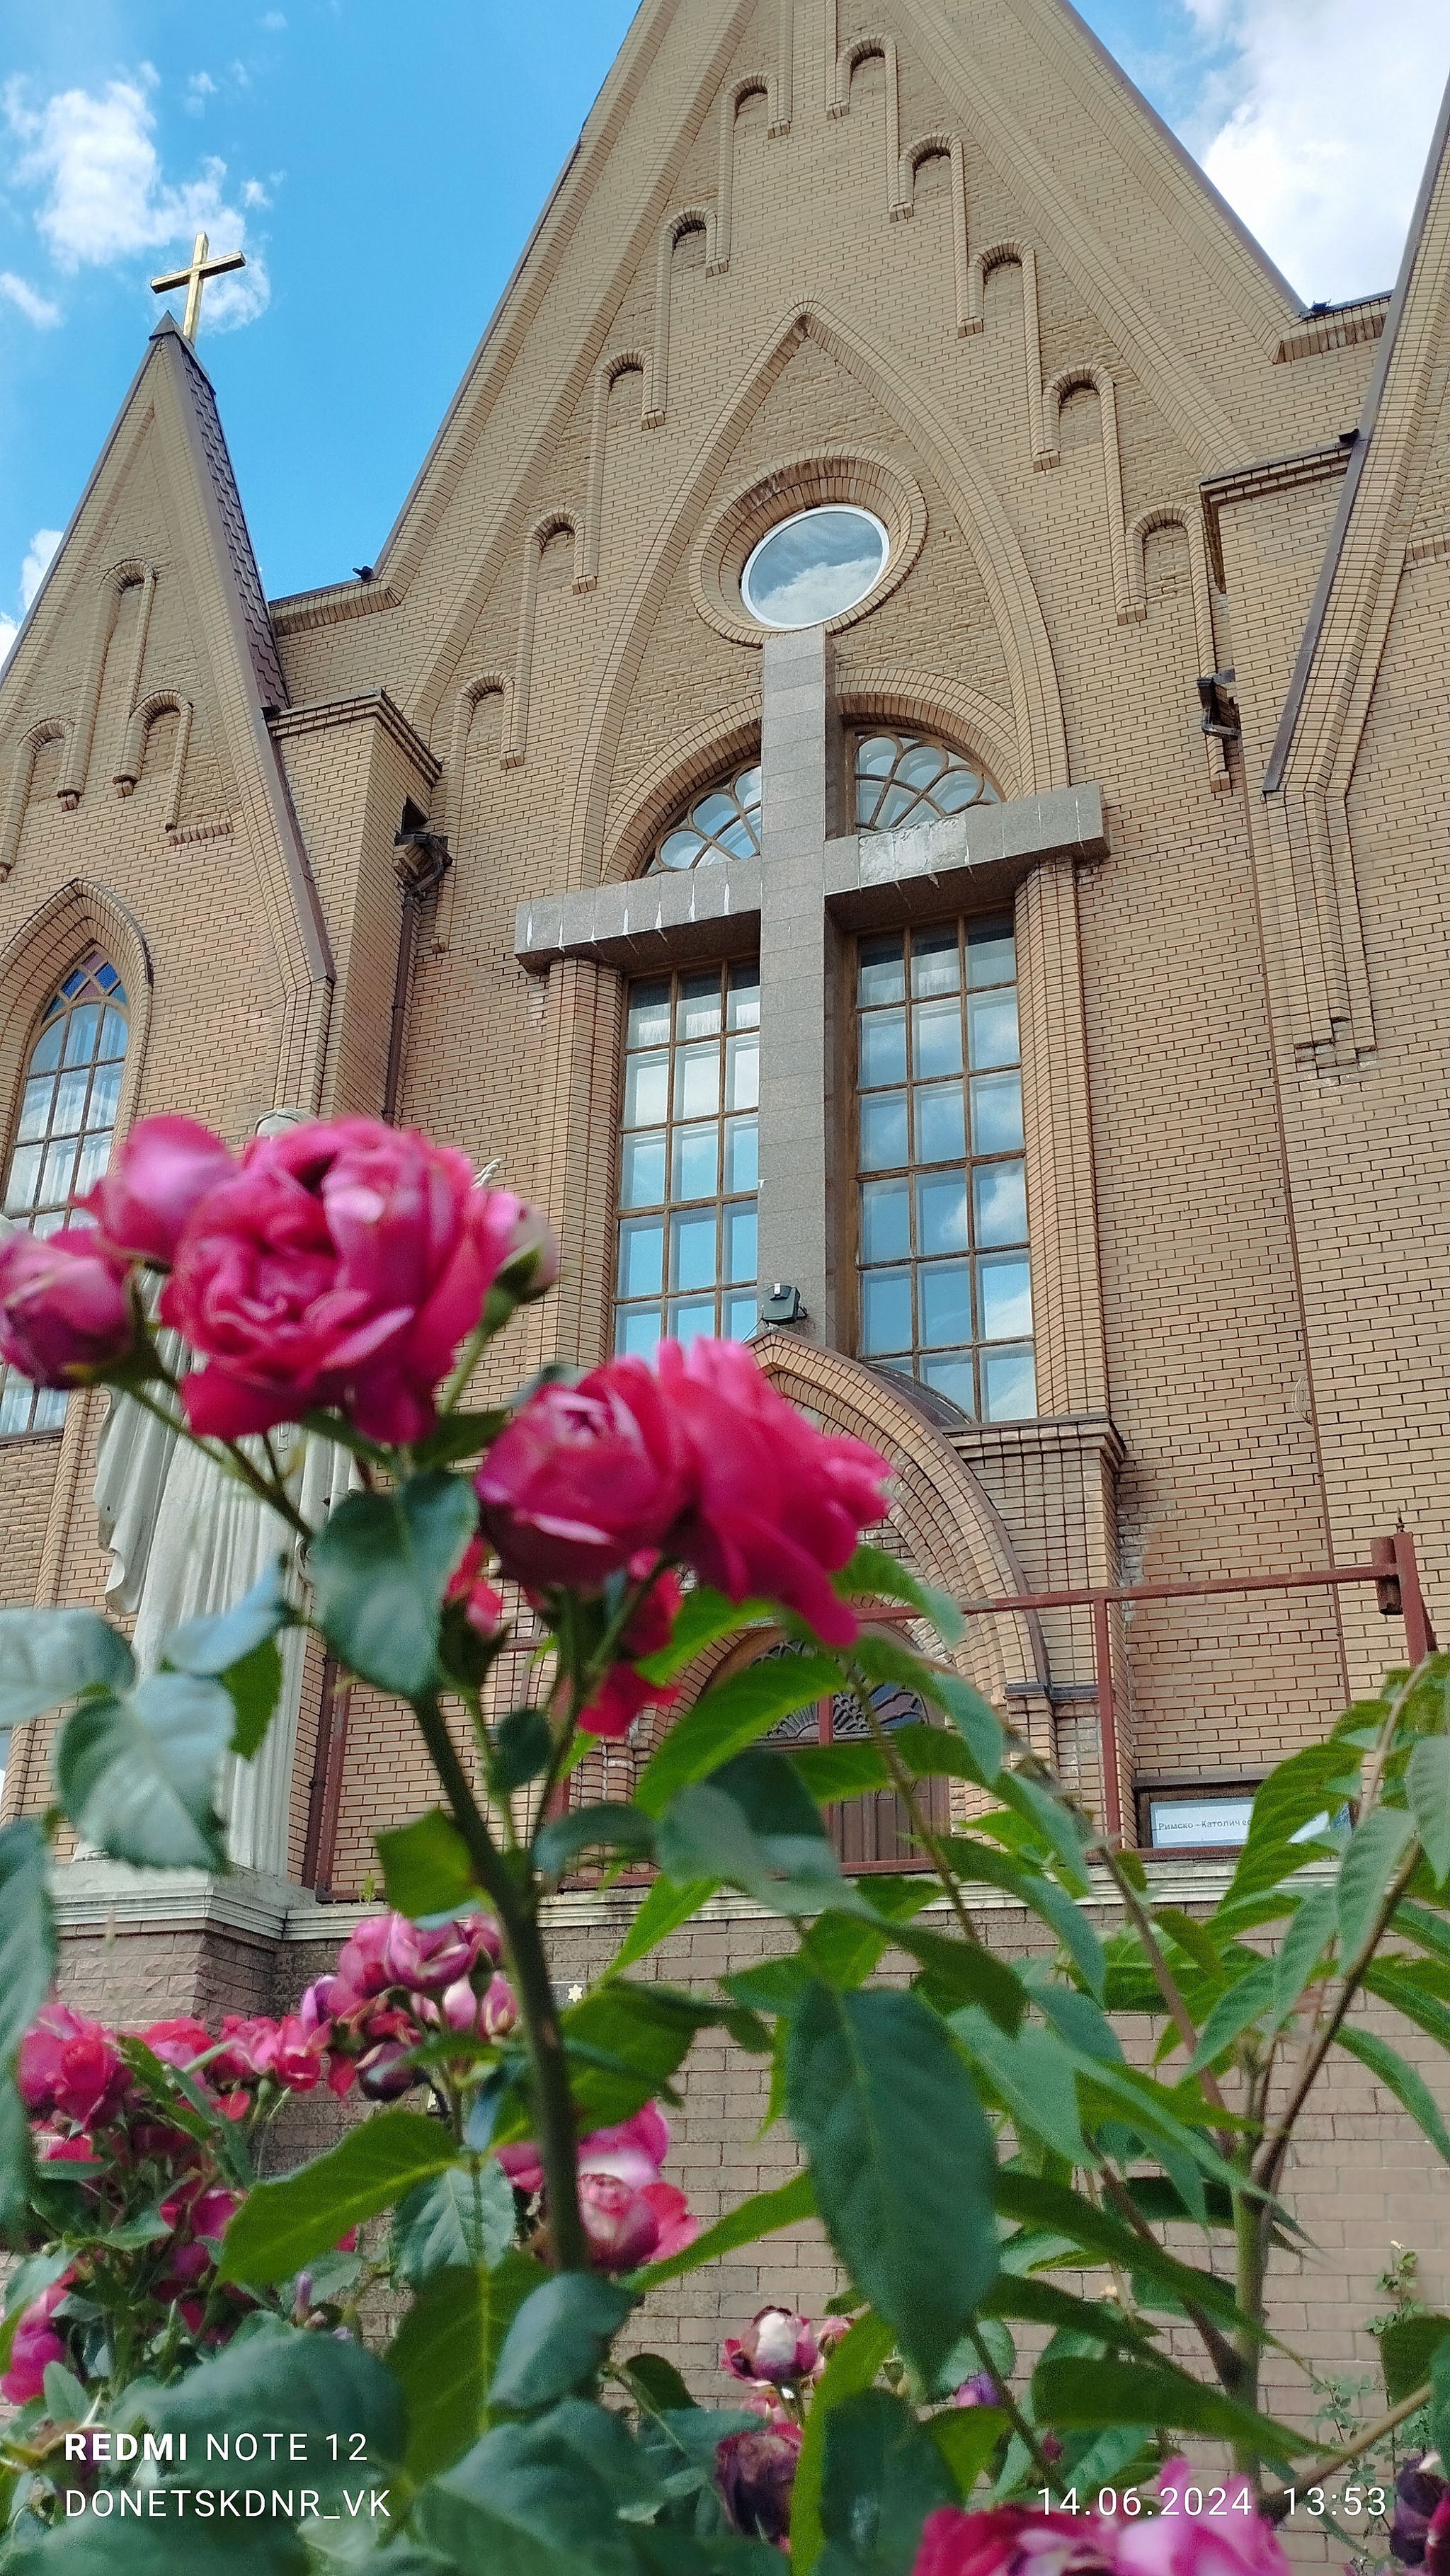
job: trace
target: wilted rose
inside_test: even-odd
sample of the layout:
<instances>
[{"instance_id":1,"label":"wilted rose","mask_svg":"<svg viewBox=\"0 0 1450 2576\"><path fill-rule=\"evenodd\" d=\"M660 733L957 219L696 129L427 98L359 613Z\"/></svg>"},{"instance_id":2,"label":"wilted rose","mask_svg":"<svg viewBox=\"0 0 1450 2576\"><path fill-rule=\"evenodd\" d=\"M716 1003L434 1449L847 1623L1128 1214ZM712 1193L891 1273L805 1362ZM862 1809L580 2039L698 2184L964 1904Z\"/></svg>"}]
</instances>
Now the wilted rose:
<instances>
[{"instance_id":1,"label":"wilted rose","mask_svg":"<svg viewBox=\"0 0 1450 2576\"><path fill-rule=\"evenodd\" d=\"M729 2434L715 2448L715 2482L735 2532L774 2544L782 2543L789 2531L791 2502L802 2438L802 2428L792 2423L778 2422Z\"/></svg>"},{"instance_id":2,"label":"wilted rose","mask_svg":"<svg viewBox=\"0 0 1450 2576\"><path fill-rule=\"evenodd\" d=\"M0 2396L13 2405L22 2405L43 2393L45 2367L52 2362L64 2363L67 2358L65 2342L51 2324L51 2318L65 2296L72 2277L68 2270L22 2310L14 2331L8 2368L0 2381Z\"/></svg>"}]
</instances>

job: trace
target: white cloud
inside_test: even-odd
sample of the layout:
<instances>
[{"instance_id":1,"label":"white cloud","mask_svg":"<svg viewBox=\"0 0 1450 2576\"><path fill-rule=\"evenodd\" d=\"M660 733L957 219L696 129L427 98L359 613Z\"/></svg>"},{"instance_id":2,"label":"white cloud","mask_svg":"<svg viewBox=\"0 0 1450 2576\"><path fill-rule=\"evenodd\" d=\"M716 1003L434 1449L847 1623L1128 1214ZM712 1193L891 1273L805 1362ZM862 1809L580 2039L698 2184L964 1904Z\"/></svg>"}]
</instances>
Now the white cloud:
<instances>
[{"instance_id":1,"label":"white cloud","mask_svg":"<svg viewBox=\"0 0 1450 2576\"><path fill-rule=\"evenodd\" d=\"M62 531L43 528L35 532L22 564L19 588L22 616L31 606L46 571L61 541ZM19 631L20 620L0 611L0 667L4 663Z\"/></svg>"},{"instance_id":2,"label":"white cloud","mask_svg":"<svg viewBox=\"0 0 1450 2576\"><path fill-rule=\"evenodd\" d=\"M1342 301L1392 286L1450 60L1450 30L1442 0L1289 0L1187 0L1200 32L1231 51L1230 64L1215 69L1192 140L1208 174L1306 300ZM1224 81L1233 104L1225 116Z\"/></svg>"},{"instance_id":3,"label":"white cloud","mask_svg":"<svg viewBox=\"0 0 1450 2576\"><path fill-rule=\"evenodd\" d=\"M208 72L203 71L191 76L187 83L187 94L183 102L186 112L195 115L203 114L207 98L219 95L218 85Z\"/></svg>"},{"instance_id":4,"label":"white cloud","mask_svg":"<svg viewBox=\"0 0 1450 2576\"><path fill-rule=\"evenodd\" d=\"M272 31L280 31L286 28L287 21L282 11L272 10L264 14L260 21L263 28Z\"/></svg>"},{"instance_id":5,"label":"white cloud","mask_svg":"<svg viewBox=\"0 0 1450 2576\"><path fill-rule=\"evenodd\" d=\"M146 94L157 78L148 65L135 80L112 80L96 95L77 88L55 94L36 110L27 104L22 84L11 81L2 100L10 127L25 148L12 175L21 183L44 191L35 222L61 269L110 265L144 251L189 244L196 231L206 230L216 250L245 247L245 215L222 194L227 165L214 157L203 162L201 176L177 187L164 184L153 135L155 119ZM203 305L204 324L219 328L234 327L257 317L270 300L266 268L253 253L245 270L210 287Z\"/></svg>"},{"instance_id":6,"label":"white cloud","mask_svg":"<svg viewBox=\"0 0 1450 2576\"><path fill-rule=\"evenodd\" d=\"M9 301L37 327L50 327L60 322L61 315L59 306L40 295L21 278L12 272L0 270L0 296Z\"/></svg>"}]
</instances>

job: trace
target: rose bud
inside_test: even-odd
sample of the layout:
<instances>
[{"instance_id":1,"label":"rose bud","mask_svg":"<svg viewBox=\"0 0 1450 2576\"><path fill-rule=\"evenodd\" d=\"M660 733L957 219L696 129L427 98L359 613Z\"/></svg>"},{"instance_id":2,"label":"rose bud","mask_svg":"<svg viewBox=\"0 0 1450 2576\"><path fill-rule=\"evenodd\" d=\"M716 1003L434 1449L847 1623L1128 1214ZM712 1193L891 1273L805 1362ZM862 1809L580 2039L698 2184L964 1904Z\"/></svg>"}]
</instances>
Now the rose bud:
<instances>
[{"instance_id":1,"label":"rose bud","mask_svg":"<svg viewBox=\"0 0 1450 2576\"><path fill-rule=\"evenodd\" d=\"M732 2374L746 2380L768 2381L776 2385L794 2385L809 2378L819 2361L819 2348L808 2320L774 2304L760 2310L740 2340L731 2339L722 2349L722 2365Z\"/></svg>"},{"instance_id":2,"label":"rose bud","mask_svg":"<svg viewBox=\"0 0 1450 2576\"><path fill-rule=\"evenodd\" d=\"M384 2102L396 2099L420 2081L419 2070L410 2061L411 2052L400 2041L384 2041L365 2054L357 2063L357 2078L361 2092L370 2100Z\"/></svg>"},{"instance_id":3,"label":"rose bud","mask_svg":"<svg viewBox=\"0 0 1450 2576\"><path fill-rule=\"evenodd\" d=\"M63 1389L94 1379L127 1355L135 1342L135 1326L123 1278L114 1262L97 1249L90 1228L41 1238L16 1231L0 1244L0 1357L36 1386Z\"/></svg>"}]
</instances>

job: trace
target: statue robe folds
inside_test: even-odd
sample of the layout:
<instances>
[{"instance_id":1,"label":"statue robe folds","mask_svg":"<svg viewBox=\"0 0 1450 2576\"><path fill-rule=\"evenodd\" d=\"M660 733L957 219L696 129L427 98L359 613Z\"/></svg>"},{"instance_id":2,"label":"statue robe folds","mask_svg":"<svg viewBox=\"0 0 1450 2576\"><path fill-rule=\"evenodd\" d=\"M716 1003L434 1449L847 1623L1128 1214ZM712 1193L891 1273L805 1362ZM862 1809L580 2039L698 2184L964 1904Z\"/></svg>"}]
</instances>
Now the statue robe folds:
<instances>
[{"instance_id":1,"label":"statue robe folds","mask_svg":"<svg viewBox=\"0 0 1450 2576\"><path fill-rule=\"evenodd\" d=\"M200 1451L125 1395L114 1395L101 1435L94 1491L102 1545L112 1556L105 1597L113 1611L136 1614L132 1648L142 1675L157 1669L166 1635L184 1619L217 1613L233 1605L285 1551L287 1588L293 1599L302 1600L301 1542L277 1515ZM280 1697L263 1745L252 1762L226 1757L219 1793L233 1865L286 1879L291 1792L307 1631L289 1627L278 1640L284 1669ZM345 1449L308 1434L288 1486L309 1525L317 1529L350 1489L353 1462ZM277 1456L298 1450L299 1433L284 1425L271 1435ZM181 1354L174 1335L161 1336L167 1366L176 1367ZM247 1454L265 1465L261 1441L243 1442Z\"/></svg>"}]
</instances>

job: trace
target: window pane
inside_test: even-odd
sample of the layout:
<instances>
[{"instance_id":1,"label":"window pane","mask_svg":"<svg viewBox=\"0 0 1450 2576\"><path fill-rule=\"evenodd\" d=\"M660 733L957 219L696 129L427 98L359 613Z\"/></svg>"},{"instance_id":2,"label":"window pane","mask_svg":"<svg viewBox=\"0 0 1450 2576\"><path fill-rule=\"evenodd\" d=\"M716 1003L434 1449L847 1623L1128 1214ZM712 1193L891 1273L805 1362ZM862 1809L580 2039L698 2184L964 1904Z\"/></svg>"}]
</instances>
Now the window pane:
<instances>
[{"instance_id":1,"label":"window pane","mask_svg":"<svg viewBox=\"0 0 1450 2576\"><path fill-rule=\"evenodd\" d=\"M982 1165L973 1174L973 1237L978 1246L1017 1244L1027 1240L1025 1168L1021 1162Z\"/></svg>"},{"instance_id":2,"label":"window pane","mask_svg":"<svg viewBox=\"0 0 1450 2576\"><path fill-rule=\"evenodd\" d=\"M910 1350L912 1339L910 1272L904 1270L892 1272L867 1272L862 1279L862 1350L865 1355Z\"/></svg>"},{"instance_id":3,"label":"window pane","mask_svg":"<svg viewBox=\"0 0 1450 2576\"><path fill-rule=\"evenodd\" d=\"M624 1090L624 1124L627 1128L659 1125L665 1120L668 1108L668 1056L661 1053L631 1057L627 1063Z\"/></svg>"},{"instance_id":4,"label":"window pane","mask_svg":"<svg viewBox=\"0 0 1450 2576\"><path fill-rule=\"evenodd\" d=\"M73 1194L78 1197L86 1193L105 1171L109 1159L112 1131L106 1129L89 1134L82 1144L72 1186Z\"/></svg>"},{"instance_id":5,"label":"window pane","mask_svg":"<svg viewBox=\"0 0 1450 2576\"><path fill-rule=\"evenodd\" d=\"M1016 1062L1019 1050L1016 992L1006 991L982 995L972 994L968 1000L968 1024L970 1061L974 1069Z\"/></svg>"},{"instance_id":6,"label":"window pane","mask_svg":"<svg viewBox=\"0 0 1450 2576\"><path fill-rule=\"evenodd\" d=\"M969 1270L966 1262L928 1263L919 1272L920 1340L928 1348L970 1341L971 1333Z\"/></svg>"},{"instance_id":7,"label":"window pane","mask_svg":"<svg viewBox=\"0 0 1450 2576\"><path fill-rule=\"evenodd\" d=\"M65 1031L65 1020L58 1020L44 1032L33 1051L30 1061L30 1070L36 1073L55 1070L59 1066Z\"/></svg>"},{"instance_id":8,"label":"window pane","mask_svg":"<svg viewBox=\"0 0 1450 2576\"><path fill-rule=\"evenodd\" d=\"M713 1289L717 1278L717 1222L714 1207L676 1216L671 1219L670 1286L682 1290Z\"/></svg>"},{"instance_id":9,"label":"window pane","mask_svg":"<svg viewBox=\"0 0 1450 2576\"><path fill-rule=\"evenodd\" d=\"M696 1118L717 1113L719 1105L720 1051L717 1044L709 1044L676 1048L674 1115L678 1118Z\"/></svg>"},{"instance_id":10,"label":"window pane","mask_svg":"<svg viewBox=\"0 0 1450 2576\"><path fill-rule=\"evenodd\" d=\"M658 1307L651 1306L637 1309L620 1308L617 1313L615 1347L618 1354L638 1356L647 1360L653 1357L660 1339L660 1324Z\"/></svg>"},{"instance_id":11,"label":"window pane","mask_svg":"<svg viewBox=\"0 0 1450 2576\"><path fill-rule=\"evenodd\" d=\"M859 1103L861 1139L860 1163L863 1170L888 1169L903 1166L908 1161L906 1095L904 1091L864 1098Z\"/></svg>"},{"instance_id":12,"label":"window pane","mask_svg":"<svg viewBox=\"0 0 1450 2576\"><path fill-rule=\"evenodd\" d=\"M63 1060L68 1067L89 1063L95 1054L100 1015L99 1006L92 1004L76 1008L71 1014L67 1025Z\"/></svg>"},{"instance_id":13,"label":"window pane","mask_svg":"<svg viewBox=\"0 0 1450 2576\"><path fill-rule=\"evenodd\" d=\"M917 1252L922 1256L968 1251L967 1185L965 1172L955 1172L917 1180Z\"/></svg>"},{"instance_id":14,"label":"window pane","mask_svg":"<svg viewBox=\"0 0 1450 2576\"><path fill-rule=\"evenodd\" d=\"M920 1077L942 1076L959 1073L962 1068L961 1010L955 999L925 1003L913 1012L913 1072Z\"/></svg>"},{"instance_id":15,"label":"window pane","mask_svg":"<svg viewBox=\"0 0 1450 2576\"><path fill-rule=\"evenodd\" d=\"M667 1043L670 1032L670 986L667 980L633 984L630 988L626 1044L632 1050L646 1046L657 1046Z\"/></svg>"},{"instance_id":16,"label":"window pane","mask_svg":"<svg viewBox=\"0 0 1450 2576\"><path fill-rule=\"evenodd\" d=\"M1025 1257L995 1256L981 1260L977 1265L981 1337L988 1340L1023 1336L1031 1332L1031 1305L1029 1267Z\"/></svg>"},{"instance_id":17,"label":"window pane","mask_svg":"<svg viewBox=\"0 0 1450 2576\"><path fill-rule=\"evenodd\" d=\"M82 1069L63 1073L56 1087L56 1101L51 1123L51 1134L56 1137L77 1135L82 1127L90 1079L89 1070Z\"/></svg>"},{"instance_id":18,"label":"window pane","mask_svg":"<svg viewBox=\"0 0 1450 2576\"><path fill-rule=\"evenodd\" d=\"M753 1282L757 1273L757 1215L754 1203L726 1208L723 1215L724 1243L723 1277L728 1283Z\"/></svg>"},{"instance_id":19,"label":"window pane","mask_svg":"<svg viewBox=\"0 0 1450 2576\"><path fill-rule=\"evenodd\" d=\"M1019 1152L1023 1145L1021 1078L1018 1073L985 1076L971 1082L972 1142L974 1153Z\"/></svg>"},{"instance_id":20,"label":"window pane","mask_svg":"<svg viewBox=\"0 0 1450 2576\"><path fill-rule=\"evenodd\" d=\"M33 1400L33 1391L28 1381L9 1370L6 1375L0 1399L0 1435L22 1433L29 1427Z\"/></svg>"},{"instance_id":21,"label":"window pane","mask_svg":"<svg viewBox=\"0 0 1450 2576\"><path fill-rule=\"evenodd\" d=\"M972 1359L969 1351L922 1358L920 1375L925 1383L957 1405L971 1419L975 1412Z\"/></svg>"},{"instance_id":22,"label":"window pane","mask_svg":"<svg viewBox=\"0 0 1450 2576\"><path fill-rule=\"evenodd\" d=\"M726 1111L753 1110L759 1105L759 1042L757 1037L743 1036L727 1040L726 1057Z\"/></svg>"},{"instance_id":23,"label":"window pane","mask_svg":"<svg viewBox=\"0 0 1450 2576\"><path fill-rule=\"evenodd\" d=\"M46 1132L49 1110L55 1086L51 1079L42 1077L26 1081L16 1134L18 1142L24 1143L43 1138Z\"/></svg>"},{"instance_id":24,"label":"window pane","mask_svg":"<svg viewBox=\"0 0 1450 2576\"><path fill-rule=\"evenodd\" d=\"M713 1337L715 1332L715 1302L713 1296L706 1299L675 1303L670 1306L668 1328L670 1335L685 1345L700 1336Z\"/></svg>"},{"instance_id":25,"label":"window pane","mask_svg":"<svg viewBox=\"0 0 1450 2576\"><path fill-rule=\"evenodd\" d=\"M706 1124L676 1129L674 1139L674 1167L672 1177L672 1196L678 1199L714 1198L717 1186L718 1126L713 1120Z\"/></svg>"},{"instance_id":26,"label":"window pane","mask_svg":"<svg viewBox=\"0 0 1450 2576\"><path fill-rule=\"evenodd\" d=\"M904 942L900 936L862 941L859 952L858 1001L862 1008L902 1002L905 996Z\"/></svg>"},{"instance_id":27,"label":"window pane","mask_svg":"<svg viewBox=\"0 0 1450 2576\"><path fill-rule=\"evenodd\" d=\"M662 1131L647 1131L624 1140L621 1158L621 1204L625 1207L660 1205L665 1199L665 1138Z\"/></svg>"},{"instance_id":28,"label":"window pane","mask_svg":"<svg viewBox=\"0 0 1450 2576\"><path fill-rule=\"evenodd\" d=\"M756 1190L758 1186L758 1124L754 1118L739 1118L727 1122L725 1129L725 1190L730 1193Z\"/></svg>"},{"instance_id":29,"label":"window pane","mask_svg":"<svg viewBox=\"0 0 1450 2576\"><path fill-rule=\"evenodd\" d=\"M904 1179L864 1184L860 1194L861 1218L861 1260L867 1264L906 1259L910 1254L909 1189Z\"/></svg>"},{"instance_id":30,"label":"window pane","mask_svg":"<svg viewBox=\"0 0 1450 2576\"><path fill-rule=\"evenodd\" d=\"M706 975L682 977L676 1019L676 1036L682 1039L701 1039L717 1035L721 1027L721 994L719 970Z\"/></svg>"},{"instance_id":31,"label":"window pane","mask_svg":"<svg viewBox=\"0 0 1450 2576\"><path fill-rule=\"evenodd\" d=\"M98 1055L102 1060L113 1061L124 1057L127 1044L127 1025L120 1013L112 1008L104 1012Z\"/></svg>"},{"instance_id":32,"label":"window pane","mask_svg":"<svg viewBox=\"0 0 1450 2576\"><path fill-rule=\"evenodd\" d=\"M861 1019L859 1084L866 1089L904 1081L906 1073L906 1027L904 1010L869 1014Z\"/></svg>"},{"instance_id":33,"label":"window pane","mask_svg":"<svg viewBox=\"0 0 1450 2576\"><path fill-rule=\"evenodd\" d=\"M38 1192L38 1205L57 1206L64 1202L71 1192L76 1152L75 1140L71 1138L50 1144L47 1149L44 1169Z\"/></svg>"},{"instance_id":34,"label":"window pane","mask_svg":"<svg viewBox=\"0 0 1450 2576\"><path fill-rule=\"evenodd\" d=\"M757 965L733 965L728 972L728 1001L727 1024L731 1031L759 1028L759 971Z\"/></svg>"},{"instance_id":35,"label":"window pane","mask_svg":"<svg viewBox=\"0 0 1450 2576\"><path fill-rule=\"evenodd\" d=\"M753 1293L749 1295L731 1295L724 1300L723 1338L740 1341L748 1339L755 1332L757 1321L757 1302Z\"/></svg>"},{"instance_id":36,"label":"window pane","mask_svg":"<svg viewBox=\"0 0 1450 2576\"><path fill-rule=\"evenodd\" d=\"M118 1062L99 1065L93 1076L90 1098L86 1114L86 1124L90 1129L113 1125L118 1104L122 1067Z\"/></svg>"},{"instance_id":37,"label":"window pane","mask_svg":"<svg viewBox=\"0 0 1450 2576\"><path fill-rule=\"evenodd\" d=\"M43 1146L36 1145L18 1148L14 1155L5 1198L6 1211L17 1212L30 1208L34 1203L44 1150Z\"/></svg>"},{"instance_id":38,"label":"window pane","mask_svg":"<svg viewBox=\"0 0 1450 2576\"><path fill-rule=\"evenodd\" d=\"M1013 982L1016 974L1014 937L1009 925L994 923L979 925L969 929L967 936L968 982L974 987Z\"/></svg>"},{"instance_id":39,"label":"window pane","mask_svg":"<svg viewBox=\"0 0 1450 2576\"><path fill-rule=\"evenodd\" d=\"M912 940L911 983L913 996L919 999L957 993L960 987L960 966L957 929L954 925L915 933Z\"/></svg>"},{"instance_id":40,"label":"window pane","mask_svg":"<svg viewBox=\"0 0 1450 2576\"><path fill-rule=\"evenodd\" d=\"M658 1295L662 1288L664 1230L661 1221L655 1220L630 1220L621 1224L619 1232L619 1294L624 1297Z\"/></svg>"},{"instance_id":41,"label":"window pane","mask_svg":"<svg viewBox=\"0 0 1450 2576\"><path fill-rule=\"evenodd\" d=\"M990 1421L1030 1418L1036 1414L1035 1368L1031 1348L983 1352L981 1364L983 1417Z\"/></svg>"},{"instance_id":42,"label":"window pane","mask_svg":"<svg viewBox=\"0 0 1450 2576\"><path fill-rule=\"evenodd\" d=\"M918 1088L914 1098L916 1160L931 1163L963 1159L965 1151L963 1090L960 1081L938 1086Z\"/></svg>"}]
</instances>

